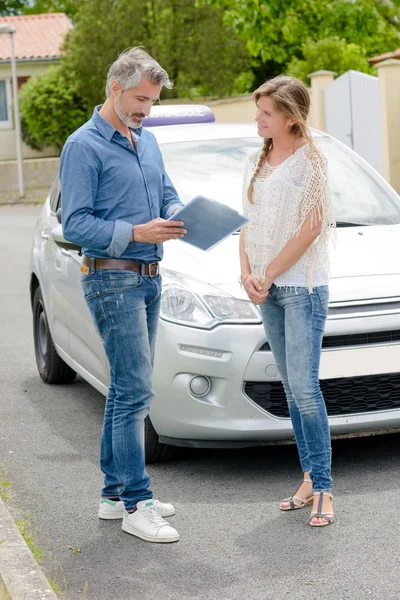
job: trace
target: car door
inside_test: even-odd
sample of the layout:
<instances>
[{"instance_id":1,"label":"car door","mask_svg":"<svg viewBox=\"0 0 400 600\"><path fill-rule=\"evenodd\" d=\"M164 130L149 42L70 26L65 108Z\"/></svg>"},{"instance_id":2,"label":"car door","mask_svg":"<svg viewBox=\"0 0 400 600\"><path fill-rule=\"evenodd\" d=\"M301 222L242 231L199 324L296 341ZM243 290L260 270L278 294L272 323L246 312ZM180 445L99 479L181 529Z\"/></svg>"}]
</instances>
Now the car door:
<instances>
[{"instance_id":1,"label":"car door","mask_svg":"<svg viewBox=\"0 0 400 600\"><path fill-rule=\"evenodd\" d=\"M66 320L66 312L65 301L60 283L63 279L62 270L62 249L54 241L51 234L52 230L58 223L56 216L56 210L59 194L59 183L58 178L53 184L37 225L34 249L37 253L36 264L48 321L53 341L57 348L68 354L69 350L69 335Z\"/></svg>"},{"instance_id":2,"label":"car door","mask_svg":"<svg viewBox=\"0 0 400 600\"><path fill-rule=\"evenodd\" d=\"M108 364L102 343L94 327L91 315L84 299L83 292L80 281L80 270L81 262L80 249L63 238L61 225L57 221L57 225L52 232L52 236L56 244L61 248L62 260L62 279L59 284L64 300L66 312L66 322L69 334L69 355L80 368L76 369L82 376L99 390L104 392L104 386L108 387L109 374ZM57 208L60 215L62 198L60 193Z\"/></svg>"}]
</instances>

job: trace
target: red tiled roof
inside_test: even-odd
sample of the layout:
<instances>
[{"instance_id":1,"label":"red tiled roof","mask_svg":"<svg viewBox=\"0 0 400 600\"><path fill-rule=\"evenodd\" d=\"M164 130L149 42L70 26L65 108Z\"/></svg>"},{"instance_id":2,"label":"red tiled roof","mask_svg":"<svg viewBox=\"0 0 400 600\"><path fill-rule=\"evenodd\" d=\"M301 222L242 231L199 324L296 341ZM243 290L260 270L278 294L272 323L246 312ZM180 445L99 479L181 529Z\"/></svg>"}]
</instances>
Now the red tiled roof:
<instances>
[{"instance_id":1,"label":"red tiled roof","mask_svg":"<svg viewBox=\"0 0 400 600\"><path fill-rule=\"evenodd\" d=\"M15 55L17 59L38 59L60 57L60 48L67 32L72 29L72 25L65 13L49 13L46 14L0 17L0 25L6 24L16 30L14 37L15 49ZM10 60L11 56L10 41L8 35L0 34L0 60Z\"/></svg>"},{"instance_id":2,"label":"red tiled roof","mask_svg":"<svg viewBox=\"0 0 400 600\"><path fill-rule=\"evenodd\" d=\"M392 52L388 52L381 55L369 58L368 60L371 64L375 64L377 63L391 58L400 60L400 48Z\"/></svg>"}]
</instances>

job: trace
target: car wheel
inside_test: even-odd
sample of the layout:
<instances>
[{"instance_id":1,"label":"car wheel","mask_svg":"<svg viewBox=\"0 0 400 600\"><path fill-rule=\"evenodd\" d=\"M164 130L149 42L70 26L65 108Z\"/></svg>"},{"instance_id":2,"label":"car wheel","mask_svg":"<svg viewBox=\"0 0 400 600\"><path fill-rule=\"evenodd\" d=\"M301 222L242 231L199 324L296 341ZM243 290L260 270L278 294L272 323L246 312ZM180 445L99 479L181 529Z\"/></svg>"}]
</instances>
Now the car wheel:
<instances>
[{"instance_id":1,"label":"car wheel","mask_svg":"<svg viewBox=\"0 0 400 600\"><path fill-rule=\"evenodd\" d=\"M40 376L44 382L51 384L64 384L73 382L76 376L76 374L58 355L54 346L50 332L44 306L43 299L40 287L38 287L35 293L33 303L33 321L34 343L36 362Z\"/></svg>"},{"instance_id":2,"label":"car wheel","mask_svg":"<svg viewBox=\"0 0 400 600\"><path fill-rule=\"evenodd\" d=\"M148 415L145 420L145 442L146 462L149 463L166 461L174 458L177 454L177 447L168 445L159 442L159 437L152 424Z\"/></svg>"}]
</instances>

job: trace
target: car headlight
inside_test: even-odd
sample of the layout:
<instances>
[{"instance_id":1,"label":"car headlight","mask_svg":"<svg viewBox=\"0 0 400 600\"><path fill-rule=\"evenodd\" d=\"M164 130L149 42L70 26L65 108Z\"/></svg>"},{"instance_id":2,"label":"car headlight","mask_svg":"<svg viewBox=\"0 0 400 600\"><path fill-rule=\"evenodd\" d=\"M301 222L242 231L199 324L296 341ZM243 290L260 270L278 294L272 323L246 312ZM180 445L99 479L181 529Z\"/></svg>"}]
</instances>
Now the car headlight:
<instances>
[{"instance_id":1,"label":"car headlight","mask_svg":"<svg viewBox=\"0 0 400 600\"><path fill-rule=\"evenodd\" d=\"M221 323L261 323L260 314L250 301L238 299L212 286L192 278L173 271L164 269L162 273L163 277L163 284L160 315L162 319L185 325L199 328L210 329Z\"/></svg>"}]
</instances>

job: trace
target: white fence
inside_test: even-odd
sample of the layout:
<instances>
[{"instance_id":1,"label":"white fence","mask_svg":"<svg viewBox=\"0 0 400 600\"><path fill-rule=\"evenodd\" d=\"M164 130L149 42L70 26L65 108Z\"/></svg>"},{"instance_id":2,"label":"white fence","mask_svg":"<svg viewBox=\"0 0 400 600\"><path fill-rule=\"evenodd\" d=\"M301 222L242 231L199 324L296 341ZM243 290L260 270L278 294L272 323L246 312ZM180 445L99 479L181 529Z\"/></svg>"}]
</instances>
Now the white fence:
<instances>
[{"instance_id":1,"label":"white fence","mask_svg":"<svg viewBox=\"0 0 400 600\"><path fill-rule=\"evenodd\" d=\"M324 91L325 129L327 133L333 136L354 150L381 174L383 170L381 130L380 117L379 79L375 77L356 71L348 71L333 81Z\"/></svg>"}]
</instances>

